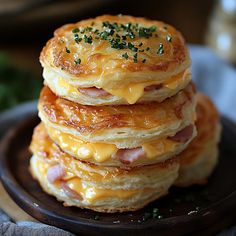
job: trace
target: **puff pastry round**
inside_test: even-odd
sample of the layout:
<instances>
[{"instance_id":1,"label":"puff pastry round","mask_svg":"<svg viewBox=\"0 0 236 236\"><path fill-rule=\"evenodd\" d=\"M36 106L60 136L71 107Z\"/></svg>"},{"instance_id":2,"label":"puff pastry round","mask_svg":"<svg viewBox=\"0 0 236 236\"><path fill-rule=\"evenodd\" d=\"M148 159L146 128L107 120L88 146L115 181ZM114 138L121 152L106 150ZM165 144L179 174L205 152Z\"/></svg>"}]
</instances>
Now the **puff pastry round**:
<instances>
[{"instance_id":1,"label":"puff pastry round","mask_svg":"<svg viewBox=\"0 0 236 236\"><path fill-rule=\"evenodd\" d=\"M189 125L194 123L195 119L195 88L191 82L187 87L176 95L160 103L136 104L129 106L102 106L98 107L92 106L86 106L74 103L58 97L52 93L48 87L43 88L40 96L38 108L40 118L46 126L52 127L64 133L67 133L87 142L97 142L115 144L119 148L136 148L146 142L174 135Z\"/></svg>"},{"instance_id":2,"label":"puff pastry round","mask_svg":"<svg viewBox=\"0 0 236 236\"><path fill-rule=\"evenodd\" d=\"M161 102L166 98L172 96L185 87L191 78L191 75L188 69L191 63L185 42L181 34L171 26L162 22L150 20L144 18L120 15L116 16L104 15L95 18L81 21L74 24L65 25L58 29L54 33L54 37L48 41L41 54L40 61L44 69L43 75L47 86L57 95L82 104L89 105L132 104L138 102L156 101Z\"/></svg>"}]
</instances>

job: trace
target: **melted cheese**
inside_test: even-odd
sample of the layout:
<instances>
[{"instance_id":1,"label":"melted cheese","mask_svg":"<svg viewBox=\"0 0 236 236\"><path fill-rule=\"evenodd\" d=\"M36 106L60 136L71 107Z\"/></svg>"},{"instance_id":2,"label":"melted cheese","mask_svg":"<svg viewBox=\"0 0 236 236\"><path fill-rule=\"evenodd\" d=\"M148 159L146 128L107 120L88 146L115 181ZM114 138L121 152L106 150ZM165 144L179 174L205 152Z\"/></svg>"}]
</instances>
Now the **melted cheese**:
<instances>
[{"instance_id":1,"label":"melted cheese","mask_svg":"<svg viewBox=\"0 0 236 236\"><path fill-rule=\"evenodd\" d=\"M144 88L148 86L153 85L153 82L145 82L147 83L130 84L125 86L125 87L117 89L108 89L104 88L105 90L111 94L125 99L129 104L133 104L136 103L139 98L143 96L144 90ZM190 72L188 69L176 75L171 77L162 83L164 87L168 88L169 89L175 89L181 84L185 83L187 79L188 81L189 79Z\"/></svg>"},{"instance_id":2,"label":"melted cheese","mask_svg":"<svg viewBox=\"0 0 236 236\"><path fill-rule=\"evenodd\" d=\"M103 162L110 158L114 153L118 150L116 146L112 144L96 143L88 143L81 140L72 135L63 133L61 131L53 129L48 127L48 132L52 139L56 141L62 149L69 151L67 152L75 153L82 159L93 159L98 162Z\"/></svg>"},{"instance_id":3,"label":"melted cheese","mask_svg":"<svg viewBox=\"0 0 236 236\"><path fill-rule=\"evenodd\" d=\"M176 142L173 141L168 139L161 139L160 141L159 139L157 143L157 141L143 144L142 147L146 154L146 157L151 159L157 156L163 155L165 153L174 151L175 145L176 147Z\"/></svg>"},{"instance_id":4,"label":"melted cheese","mask_svg":"<svg viewBox=\"0 0 236 236\"><path fill-rule=\"evenodd\" d=\"M113 156L118 150L116 146L112 144L100 143L91 143L85 142L78 138L69 134L64 133L58 130L54 129L50 127L47 127L48 133L52 139L56 141L61 148L67 152L72 153L76 153L79 158L87 160L91 160L99 162L103 162L107 160ZM167 152L173 151L177 143L173 141L166 138L163 138L143 144L142 147L144 149L147 158L154 158Z\"/></svg>"},{"instance_id":5,"label":"melted cheese","mask_svg":"<svg viewBox=\"0 0 236 236\"><path fill-rule=\"evenodd\" d=\"M152 82L138 83L132 83L118 89L109 89L104 87L103 89L109 93L115 96L117 96L124 99L130 104L132 104L136 103L139 98L143 96L144 90L144 88L148 86L153 85L153 80ZM175 90L179 85L185 83L187 79L188 80L189 80L190 70L188 69L178 74L167 79L162 83L164 87ZM65 81L62 77L58 77L58 85L66 90L66 93L71 93L71 94L75 93L79 93L78 89L72 85L71 85Z\"/></svg>"},{"instance_id":6,"label":"melted cheese","mask_svg":"<svg viewBox=\"0 0 236 236\"><path fill-rule=\"evenodd\" d=\"M73 177L69 179L69 177L68 178L63 178L63 180L66 180L69 187L73 190L80 194L83 198L85 200L91 203L101 199L110 198L115 198L124 199L128 198L141 191L144 191L149 189L134 189L130 190L120 189L115 190L109 189L99 189L95 187L91 186L87 186L86 184L82 182L80 178L76 177ZM44 176L46 176L47 171L50 166L48 163L38 160L37 159L36 165L40 173ZM61 187L60 182L55 182L54 185L59 188Z\"/></svg>"},{"instance_id":7,"label":"melted cheese","mask_svg":"<svg viewBox=\"0 0 236 236\"><path fill-rule=\"evenodd\" d=\"M76 93L76 94L80 92L73 86L68 83L61 77L58 79L58 84L60 87L65 89L66 91L66 93L70 93L71 94Z\"/></svg>"},{"instance_id":8,"label":"melted cheese","mask_svg":"<svg viewBox=\"0 0 236 236\"><path fill-rule=\"evenodd\" d=\"M79 178L71 178L73 179L67 181L68 186L73 190L80 194L85 200L91 203L101 199L110 198L119 198L123 199L128 198L132 196L142 190L136 189L132 190L116 189L118 190L106 189L99 189L92 186L88 186L82 182Z\"/></svg>"},{"instance_id":9,"label":"melted cheese","mask_svg":"<svg viewBox=\"0 0 236 236\"><path fill-rule=\"evenodd\" d=\"M115 96L117 96L123 98L130 104L134 104L142 96L144 92L144 88L149 85L150 85L150 81L149 83L131 84L130 84L123 88L115 89L105 89L106 91Z\"/></svg>"}]
</instances>

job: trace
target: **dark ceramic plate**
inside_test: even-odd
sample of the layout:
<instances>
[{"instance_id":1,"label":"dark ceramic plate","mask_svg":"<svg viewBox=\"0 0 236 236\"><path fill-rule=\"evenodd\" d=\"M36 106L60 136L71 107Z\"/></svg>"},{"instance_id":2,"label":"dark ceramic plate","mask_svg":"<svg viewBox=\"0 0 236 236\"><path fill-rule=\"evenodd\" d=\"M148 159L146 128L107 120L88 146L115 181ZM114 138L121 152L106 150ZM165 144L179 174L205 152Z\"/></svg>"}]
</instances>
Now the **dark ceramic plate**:
<instances>
[{"instance_id":1,"label":"dark ceramic plate","mask_svg":"<svg viewBox=\"0 0 236 236\"><path fill-rule=\"evenodd\" d=\"M1 145L0 167L1 179L7 191L17 204L28 213L40 221L52 225L62 228L81 235L136 235L191 235L211 235L235 222L236 224L236 213L235 209L236 205L236 125L224 118L222 119L223 129L222 140L220 144L220 161L214 173L206 186L196 186L184 189L172 188L169 195L149 205L145 208L136 212L130 213L108 214L98 213L88 210L83 210L72 207L65 207L53 197L48 195L43 192L37 182L33 180L29 173L28 169L30 154L28 149L33 129L39 121L35 115L8 133ZM158 208L161 216L160 219L151 217L153 208Z\"/></svg>"}]
</instances>

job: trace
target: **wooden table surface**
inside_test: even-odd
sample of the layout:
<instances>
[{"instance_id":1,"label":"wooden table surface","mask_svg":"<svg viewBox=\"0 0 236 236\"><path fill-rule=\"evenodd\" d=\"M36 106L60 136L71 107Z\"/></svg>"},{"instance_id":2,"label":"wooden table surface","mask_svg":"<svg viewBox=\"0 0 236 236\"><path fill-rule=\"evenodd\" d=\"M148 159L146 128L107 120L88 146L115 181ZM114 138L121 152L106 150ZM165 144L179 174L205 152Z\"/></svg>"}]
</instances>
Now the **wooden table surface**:
<instances>
[{"instance_id":1,"label":"wooden table surface","mask_svg":"<svg viewBox=\"0 0 236 236\"><path fill-rule=\"evenodd\" d=\"M1 183L0 184L0 208L5 212L15 221L36 221L36 220L26 213L13 201L5 190Z\"/></svg>"}]
</instances>

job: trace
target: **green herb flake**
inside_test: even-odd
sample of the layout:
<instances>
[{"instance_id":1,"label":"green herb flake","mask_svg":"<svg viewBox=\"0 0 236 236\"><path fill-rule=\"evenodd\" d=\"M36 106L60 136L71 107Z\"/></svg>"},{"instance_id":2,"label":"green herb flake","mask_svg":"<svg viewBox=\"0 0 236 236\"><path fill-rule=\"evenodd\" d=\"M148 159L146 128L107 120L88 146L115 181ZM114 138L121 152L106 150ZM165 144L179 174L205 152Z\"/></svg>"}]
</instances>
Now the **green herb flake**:
<instances>
[{"instance_id":1,"label":"green herb flake","mask_svg":"<svg viewBox=\"0 0 236 236\"><path fill-rule=\"evenodd\" d=\"M78 43L82 41L82 37L81 39L77 33L75 34L74 35L74 39L76 43Z\"/></svg>"},{"instance_id":2,"label":"green herb flake","mask_svg":"<svg viewBox=\"0 0 236 236\"><path fill-rule=\"evenodd\" d=\"M92 44L92 36L90 35L91 36L84 35L84 42L90 44Z\"/></svg>"},{"instance_id":3,"label":"green herb flake","mask_svg":"<svg viewBox=\"0 0 236 236\"><path fill-rule=\"evenodd\" d=\"M80 30L78 28L74 28L73 30L72 28L72 33L78 33Z\"/></svg>"},{"instance_id":4,"label":"green herb flake","mask_svg":"<svg viewBox=\"0 0 236 236\"><path fill-rule=\"evenodd\" d=\"M138 62L137 56L138 56L136 52L133 56L133 60L135 64L136 63Z\"/></svg>"},{"instance_id":5,"label":"green herb flake","mask_svg":"<svg viewBox=\"0 0 236 236\"><path fill-rule=\"evenodd\" d=\"M126 59L126 61L129 57L127 53L127 52L123 54L122 53L122 57Z\"/></svg>"},{"instance_id":6,"label":"green herb flake","mask_svg":"<svg viewBox=\"0 0 236 236\"><path fill-rule=\"evenodd\" d=\"M138 46L141 47L143 44L141 41Z\"/></svg>"},{"instance_id":7,"label":"green herb flake","mask_svg":"<svg viewBox=\"0 0 236 236\"><path fill-rule=\"evenodd\" d=\"M157 50L157 54L162 55L164 52L164 48L162 42L161 44L160 42L159 47Z\"/></svg>"},{"instance_id":8,"label":"green herb flake","mask_svg":"<svg viewBox=\"0 0 236 236\"><path fill-rule=\"evenodd\" d=\"M144 27L140 27L137 29L139 37L143 37L148 38L152 36L152 33L156 31L157 27L156 26L152 26L148 28Z\"/></svg>"},{"instance_id":9,"label":"green herb flake","mask_svg":"<svg viewBox=\"0 0 236 236\"><path fill-rule=\"evenodd\" d=\"M146 51L149 51L150 49L150 47L148 47L147 46Z\"/></svg>"},{"instance_id":10,"label":"green herb flake","mask_svg":"<svg viewBox=\"0 0 236 236\"><path fill-rule=\"evenodd\" d=\"M75 60L74 59L74 63L77 65L81 63L81 59L79 58Z\"/></svg>"},{"instance_id":11,"label":"green herb flake","mask_svg":"<svg viewBox=\"0 0 236 236\"><path fill-rule=\"evenodd\" d=\"M70 51L66 46L65 49L66 53L68 53L69 55Z\"/></svg>"}]
</instances>

